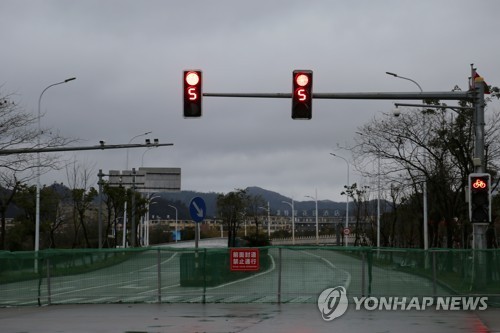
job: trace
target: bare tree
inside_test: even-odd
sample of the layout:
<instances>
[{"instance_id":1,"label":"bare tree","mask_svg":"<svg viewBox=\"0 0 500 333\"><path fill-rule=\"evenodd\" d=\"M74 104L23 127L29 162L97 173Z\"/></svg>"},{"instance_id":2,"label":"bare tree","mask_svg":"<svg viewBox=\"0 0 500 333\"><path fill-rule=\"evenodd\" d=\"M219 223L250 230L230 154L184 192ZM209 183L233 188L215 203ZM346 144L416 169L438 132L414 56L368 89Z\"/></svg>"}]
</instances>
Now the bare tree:
<instances>
[{"instance_id":1,"label":"bare tree","mask_svg":"<svg viewBox=\"0 0 500 333\"><path fill-rule=\"evenodd\" d=\"M82 230L86 246L91 248L87 219L87 214L92 205L93 200L98 194L95 188L88 185L92 183L91 178L95 173L92 167L87 167L81 164L76 163L76 162L71 165L67 166L66 170L68 182L71 193L71 198L73 205L73 212L74 234L73 247L77 246L78 242L78 238L80 227Z\"/></svg>"},{"instance_id":2,"label":"bare tree","mask_svg":"<svg viewBox=\"0 0 500 333\"><path fill-rule=\"evenodd\" d=\"M396 186L404 194L397 197L401 201L417 203L415 213L419 215L423 208L422 204L423 184L427 185L430 219L434 223L445 224L447 245L451 246L454 224L457 217L466 221L465 189L468 174L473 172L473 159L474 131L471 109L452 111L445 109L429 109L420 110L408 110L396 118L388 114L374 119L360 128L356 138L357 144L353 150L357 166L369 177L377 176L367 167L376 157L381 159L380 173L384 183ZM488 172L496 175L500 153L500 114L497 110L490 115L485 128L486 164Z\"/></svg>"},{"instance_id":3,"label":"bare tree","mask_svg":"<svg viewBox=\"0 0 500 333\"><path fill-rule=\"evenodd\" d=\"M248 197L245 190L237 189L236 191L230 192L225 195L221 193L217 198L217 206L218 214L223 221L227 225L228 231L228 247L232 247L236 246L236 235L243 216L246 212Z\"/></svg>"},{"instance_id":4,"label":"bare tree","mask_svg":"<svg viewBox=\"0 0 500 333\"><path fill-rule=\"evenodd\" d=\"M62 137L57 133L46 131L46 135L42 135L39 146L38 141L39 132L35 125L38 121L38 117L26 112L14 102L13 95L5 95L0 93L0 150L19 148L38 148L63 146L75 140L66 139ZM37 176L36 171L38 164L33 154L13 154L9 155L0 155L0 234L0 249L5 249L6 230L5 225L5 215L7 210L20 186L25 183L33 180ZM59 156L55 154L40 154L40 172L43 173L59 167Z\"/></svg>"}]
</instances>

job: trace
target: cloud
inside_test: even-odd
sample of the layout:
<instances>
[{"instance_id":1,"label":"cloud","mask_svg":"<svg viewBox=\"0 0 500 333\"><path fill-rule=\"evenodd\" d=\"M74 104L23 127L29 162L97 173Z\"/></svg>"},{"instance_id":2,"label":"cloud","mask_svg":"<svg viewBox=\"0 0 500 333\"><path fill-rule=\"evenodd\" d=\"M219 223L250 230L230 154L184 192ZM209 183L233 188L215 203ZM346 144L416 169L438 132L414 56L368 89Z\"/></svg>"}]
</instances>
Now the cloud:
<instances>
[{"instance_id":1,"label":"cloud","mask_svg":"<svg viewBox=\"0 0 500 333\"><path fill-rule=\"evenodd\" d=\"M129 151L131 167L150 166L183 167L183 188L193 190L227 191L237 187L256 185L299 198L318 189L319 198L344 200L339 194L346 181L345 163L328 155L334 148L351 146L356 129L378 114L391 111L393 101L314 100L312 121L291 121L291 101L287 99L225 98L204 98L202 119L182 119L182 70L196 67L204 71L204 92L290 92L292 71L297 68L314 70L314 92L413 91L417 89L412 83L384 75L387 70L415 79L426 90L449 91L457 84L466 90L470 63L475 63L491 85L498 81L496 31L499 25L496 15L500 4L494 1L484 1L476 5L471 18L471 3L464 1L423 2L407 1L266 1L237 2L231 1L48 1L3 1L0 28L4 47L2 51L2 91L16 93L26 110L36 112L39 93L50 84L76 75L77 80L52 88L42 98L43 126L59 130L64 135L81 138L83 144L96 144L102 139L109 143L126 143L137 134L152 131L150 138L173 143L175 147ZM125 167L125 151L79 153L76 158L95 162L98 170L121 169ZM64 172L44 175L44 181L64 179ZM348 159L349 151L340 150Z\"/></svg>"}]
</instances>

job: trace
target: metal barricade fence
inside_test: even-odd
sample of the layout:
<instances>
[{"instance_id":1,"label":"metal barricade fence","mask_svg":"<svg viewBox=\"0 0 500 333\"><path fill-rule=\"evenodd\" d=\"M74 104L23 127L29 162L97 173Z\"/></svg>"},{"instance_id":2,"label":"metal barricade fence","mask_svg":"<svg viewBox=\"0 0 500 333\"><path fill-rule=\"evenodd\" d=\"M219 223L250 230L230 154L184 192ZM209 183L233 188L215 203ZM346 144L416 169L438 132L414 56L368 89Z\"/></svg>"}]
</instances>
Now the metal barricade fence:
<instances>
[{"instance_id":1,"label":"metal barricade fence","mask_svg":"<svg viewBox=\"0 0 500 333\"><path fill-rule=\"evenodd\" d=\"M323 290L339 286L345 287L349 296L386 296L413 297L458 295L465 296L488 296L494 303L500 299L500 250L483 250L433 249L429 250L361 247L295 246L272 246L260 248L260 268L252 272L230 271L230 249L183 249L163 247L118 249L47 250L36 252L0 252L0 306L95 303L171 303L182 302L219 303L314 303Z\"/></svg>"}]
</instances>

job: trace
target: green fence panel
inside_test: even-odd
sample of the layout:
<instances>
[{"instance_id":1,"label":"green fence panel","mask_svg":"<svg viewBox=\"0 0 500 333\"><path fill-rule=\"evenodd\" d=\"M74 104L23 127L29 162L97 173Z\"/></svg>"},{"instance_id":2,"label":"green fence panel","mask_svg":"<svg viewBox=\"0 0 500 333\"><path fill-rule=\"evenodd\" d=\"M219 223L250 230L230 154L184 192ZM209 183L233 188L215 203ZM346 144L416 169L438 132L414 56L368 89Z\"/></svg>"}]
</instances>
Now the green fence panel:
<instances>
[{"instance_id":1,"label":"green fence panel","mask_svg":"<svg viewBox=\"0 0 500 333\"><path fill-rule=\"evenodd\" d=\"M213 303L246 303L250 302L279 303L314 303L323 290L339 286L346 287L348 297L375 296L394 296L398 297L459 295L464 296L487 296L491 302L500 303L500 250L419 249L319 246L272 246L260 248L260 268L255 272L230 271L230 253L228 249L185 249L162 247L117 249L46 250L37 252L14 252L0 251L0 306L96 303L164 303L190 302Z\"/></svg>"}]
</instances>

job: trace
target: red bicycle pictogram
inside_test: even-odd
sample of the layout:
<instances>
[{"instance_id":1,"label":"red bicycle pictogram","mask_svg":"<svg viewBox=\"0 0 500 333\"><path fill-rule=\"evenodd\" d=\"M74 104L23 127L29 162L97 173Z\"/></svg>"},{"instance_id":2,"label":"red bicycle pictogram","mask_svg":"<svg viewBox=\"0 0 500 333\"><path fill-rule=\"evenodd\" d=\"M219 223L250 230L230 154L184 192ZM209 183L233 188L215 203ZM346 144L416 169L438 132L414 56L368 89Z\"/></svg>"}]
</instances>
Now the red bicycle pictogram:
<instances>
[{"instance_id":1,"label":"red bicycle pictogram","mask_svg":"<svg viewBox=\"0 0 500 333\"><path fill-rule=\"evenodd\" d=\"M476 179L476 180L472 185L473 188L478 189L482 189L486 188L487 185L486 182L481 179Z\"/></svg>"}]
</instances>

